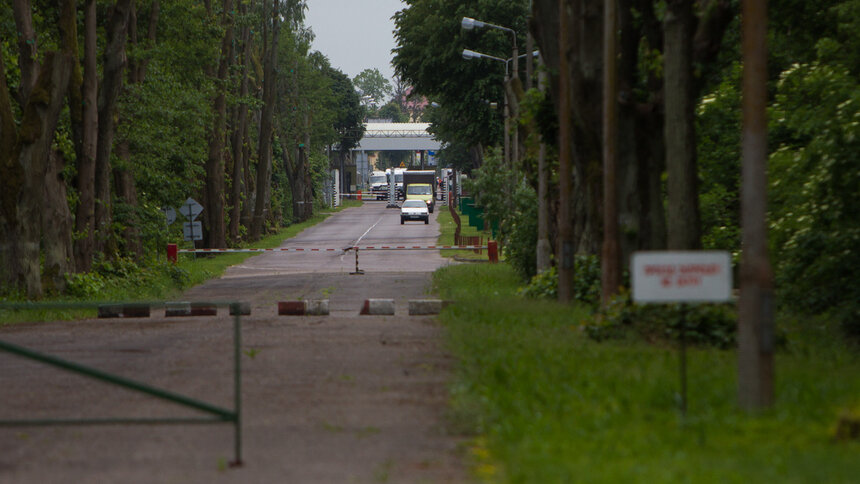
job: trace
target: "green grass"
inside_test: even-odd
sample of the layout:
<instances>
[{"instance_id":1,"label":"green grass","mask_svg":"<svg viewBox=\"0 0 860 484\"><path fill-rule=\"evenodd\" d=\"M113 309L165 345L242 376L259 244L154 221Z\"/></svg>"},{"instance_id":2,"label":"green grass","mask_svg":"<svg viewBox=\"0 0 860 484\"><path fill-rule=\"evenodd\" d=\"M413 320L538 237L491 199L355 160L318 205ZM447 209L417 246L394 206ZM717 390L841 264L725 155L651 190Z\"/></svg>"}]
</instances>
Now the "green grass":
<instances>
[{"instance_id":1,"label":"green grass","mask_svg":"<svg viewBox=\"0 0 860 484\"><path fill-rule=\"evenodd\" d=\"M447 206L437 205L437 209L438 213L437 218L440 228L439 245L452 245L454 242L454 237L456 226ZM442 256L452 258L472 260L487 260L488 257L486 249L478 254L471 250L445 250L441 252ZM480 231L474 227L468 225L468 217L461 215L458 210L461 220L461 236L483 236L485 245L491 237L488 232Z\"/></svg>"},{"instance_id":2,"label":"green grass","mask_svg":"<svg viewBox=\"0 0 860 484\"><path fill-rule=\"evenodd\" d=\"M100 272L72 276L77 282L72 293L63 296L43 299L42 303L80 303L169 300L178 297L184 290L221 275L228 268L258 254L248 253L227 253L196 258L191 254L180 254L177 265L169 264L163 257L140 265L125 261L102 264ZM51 320L69 320L96 316L95 309L32 309L11 311L0 309L0 326L20 322L33 322ZM242 247L266 248L277 248L283 241L324 220L333 213L351 207L360 206L363 202L348 200L339 207L316 215L307 221L289 226L252 244L243 244ZM18 298L7 298L0 301L23 302Z\"/></svg>"},{"instance_id":3,"label":"green grass","mask_svg":"<svg viewBox=\"0 0 860 484\"><path fill-rule=\"evenodd\" d=\"M739 411L736 405L736 352L698 348L689 351L689 413L684 422L677 411L678 359L676 350L634 341L596 343L579 331L579 322L591 316L586 309L518 298L515 291L520 282L506 264L449 266L436 272L435 281L441 296L459 301L442 312L449 348L459 362L451 388L453 429L473 435L471 450L476 474L486 482L566 483L571 482L690 482L697 483L754 482L813 482L844 483L860 481L860 442L836 442L832 434L840 411L860 403L860 354L845 345L831 327L811 321L779 321L788 336L788 344L775 358L777 402L773 409L753 416Z\"/></svg>"}]
</instances>

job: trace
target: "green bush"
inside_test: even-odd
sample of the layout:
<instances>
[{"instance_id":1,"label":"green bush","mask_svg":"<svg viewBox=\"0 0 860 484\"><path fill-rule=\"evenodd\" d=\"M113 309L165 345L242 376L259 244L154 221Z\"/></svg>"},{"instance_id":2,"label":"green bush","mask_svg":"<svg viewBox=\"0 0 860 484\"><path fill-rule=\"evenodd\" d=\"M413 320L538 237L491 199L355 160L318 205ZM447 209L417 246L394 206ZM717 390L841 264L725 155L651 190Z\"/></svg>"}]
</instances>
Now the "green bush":
<instances>
[{"instance_id":1,"label":"green bush","mask_svg":"<svg viewBox=\"0 0 860 484\"><path fill-rule=\"evenodd\" d=\"M574 296L575 301L591 306L596 306L600 300L601 288L601 274L599 257L591 255L575 255ZM529 284L518 291L521 296L534 299L546 299L553 300L557 298L558 276L557 268L554 266L549 269L532 277Z\"/></svg>"},{"instance_id":2,"label":"green bush","mask_svg":"<svg viewBox=\"0 0 860 484\"><path fill-rule=\"evenodd\" d=\"M514 194L513 212L508 213L507 221L509 228L504 241L505 258L522 278L524 281L536 275L537 227L538 214L537 209L538 203L534 190L524 184L520 184Z\"/></svg>"},{"instance_id":3,"label":"green bush","mask_svg":"<svg viewBox=\"0 0 860 484\"><path fill-rule=\"evenodd\" d=\"M98 273L93 272L91 273L69 273L65 274L66 286L65 291L65 295L73 298L88 299L95 298L103 292L106 286L106 280Z\"/></svg>"},{"instance_id":4,"label":"green bush","mask_svg":"<svg viewBox=\"0 0 860 484\"><path fill-rule=\"evenodd\" d=\"M581 323L582 330L591 338L598 341L613 339L620 339L632 336L641 338L653 343L680 340L682 328L686 328L686 340L691 344L727 349L736 346L737 315L734 306L729 304L667 305L643 305L633 304L629 292L625 291L612 299L608 305L597 313L595 317Z\"/></svg>"}]
</instances>

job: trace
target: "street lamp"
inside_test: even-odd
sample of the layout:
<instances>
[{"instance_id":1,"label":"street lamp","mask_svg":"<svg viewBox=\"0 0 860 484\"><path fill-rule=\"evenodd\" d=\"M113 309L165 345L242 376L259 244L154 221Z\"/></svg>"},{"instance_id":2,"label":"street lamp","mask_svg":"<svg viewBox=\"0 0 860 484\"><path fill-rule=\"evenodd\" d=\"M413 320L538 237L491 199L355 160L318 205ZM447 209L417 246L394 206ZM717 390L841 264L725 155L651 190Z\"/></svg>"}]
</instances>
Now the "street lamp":
<instances>
[{"instance_id":1,"label":"street lamp","mask_svg":"<svg viewBox=\"0 0 860 484\"><path fill-rule=\"evenodd\" d=\"M510 34L512 39L512 50L513 70L515 77L518 72L518 52L516 31L506 27L490 23L481 21L468 17L463 17L461 21L461 27L465 30L470 30L484 28L491 28L504 31ZM466 58L466 51L464 50L464 58Z\"/></svg>"},{"instance_id":2,"label":"street lamp","mask_svg":"<svg viewBox=\"0 0 860 484\"><path fill-rule=\"evenodd\" d=\"M503 114L504 118L504 161L507 166L511 166L510 146L509 135L509 121L510 115L508 97L507 93L505 93L504 98L505 101ZM467 49L464 49L462 53L462 57L467 60L484 58L499 61L505 63L505 77L504 81L506 87L510 79L508 68L508 63L510 59L506 59L481 53Z\"/></svg>"},{"instance_id":3,"label":"street lamp","mask_svg":"<svg viewBox=\"0 0 860 484\"><path fill-rule=\"evenodd\" d=\"M503 31L511 35L512 43L512 54L511 59L507 60L500 58L479 53L466 49L463 52L463 58L468 60L474 58L487 58L505 62L506 68L505 81L505 158L507 163L512 167L511 160L516 160L518 156L518 136L516 126L515 127L513 144L514 150L514 157L510 156L509 151L510 145L508 136L510 111L507 92L510 79L508 68L508 61L512 61L513 65L513 76L518 76L518 63L519 57L516 31L506 27L478 20L468 17L463 17L461 21L461 27L465 30L470 30L484 28L491 28Z\"/></svg>"},{"instance_id":4,"label":"street lamp","mask_svg":"<svg viewBox=\"0 0 860 484\"><path fill-rule=\"evenodd\" d=\"M518 136L516 126L514 130L514 139L513 143L515 156L511 158L510 153L509 130L510 107L508 101L507 88L505 95L504 126L504 155L506 164L510 165L512 159L516 160L518 148ZM465 60L480 59L484 58L494 60L505 63L505 85L508 85L510 78L508 66L513 60L516 67L516 58L506 59L478 52L465 48L462 52L462 56ZM523 58L529 55L535 56L539 55L539 51L535 51L530 54L525 54L518 56Z\"/></svg>"}]
</instances>

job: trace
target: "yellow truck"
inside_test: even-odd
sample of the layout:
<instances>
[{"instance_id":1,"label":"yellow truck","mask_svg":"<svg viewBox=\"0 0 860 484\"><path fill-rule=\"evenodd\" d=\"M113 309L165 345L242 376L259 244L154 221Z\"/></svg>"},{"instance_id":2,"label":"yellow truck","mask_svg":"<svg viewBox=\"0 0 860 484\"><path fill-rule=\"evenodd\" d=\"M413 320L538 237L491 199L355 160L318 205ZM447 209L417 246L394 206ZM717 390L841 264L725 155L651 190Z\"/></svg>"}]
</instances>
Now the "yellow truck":
<instances>
[{"instance_id":1,"label":"yellow truck","mask_svg":"<svg viewBox=\"0 0 860 484\"><path fill-rule=\"evenodd\" d=\"M408 200L416 199L424 201L427 205L429 212L433 213L435 207L436 191L436 175L434 170L406 170L403 175L403 181L405 188L405 199Z\"/></svg>"}]
</instances>

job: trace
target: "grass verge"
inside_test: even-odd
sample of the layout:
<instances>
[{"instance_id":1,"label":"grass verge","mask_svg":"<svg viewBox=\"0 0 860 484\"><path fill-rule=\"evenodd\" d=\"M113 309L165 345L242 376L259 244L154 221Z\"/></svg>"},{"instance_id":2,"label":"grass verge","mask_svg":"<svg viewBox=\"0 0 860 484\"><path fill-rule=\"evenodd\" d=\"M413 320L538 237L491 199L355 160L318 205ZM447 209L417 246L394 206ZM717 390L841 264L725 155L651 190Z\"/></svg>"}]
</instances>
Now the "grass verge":
<instances>
[{"instance_id":1,"label":"grass verge","mask_svg":"<svg viewBox=\"0 0 860 484\"><path fill-rule=\"evenodd\" d=\"M478 477L485 482L692 482L696 483L757 482L856 482L860 473L860 441L836 441L833 430L841 412L860 404L860 355L842 342L836 330L818 322L779 320L788 337L788 345L775 356L777 403L773 409L753 416L739 411L736 405L736 352L693 347L689 352L689 412L683 421L677 412L678 356L674 349L634 341L594 342L579 331L579 322L591 316L586 309L543 301L524 300L515 294L520 283L507 264L446 266L434 275L436 287L442 297L458 300L440 316L447 329L447 346L459 362L451 388L454 429L473 435L471 451Z\"/></svg>"},{"instance_id":2,"label":"grass verge","mask_svg":"<svg viewBox=\"0 0 860 484\"><path fill-rule=\"evenodd\" d=\"M438 240L440 245L452 245L454 242L454 237L456 226L447 206L437 205L438 210L437 221L440 227L440 235ZM480 253L476 253L472 250L445 250L441 252L442 256L462 260L487 260L488 257L486 249ZM461 236L483 236L485 244L492 237L486 232L480 231L474 227L467 225L468 217L461 215Z\"/></svg>"},{"instance_id":3,"label":"grass verge","mask_svg":"<svg viewBox=\"0 0 860 484\"><path fill-rule=\"evenodd\" d=\"M221 275L228 268L258 254L248 253L227 253L196 258L191 254L181 254L176 265L169 263L163 258L143 264L123 260L99 263L95 272L70 275L67 294L59 297L47 298L39 302L65 303L147 301L168 300L179 296L184 290ZM68 320L95 316L95 309L32 309L11 311L0 309L0 326L18 322L31 322L51 320ZM271 248L280 246L283 241L296 235L305 229L321 222L333 213L347 208L362 205L360 201L347 200L338 208L316 214L309 220L283 228L279 231L251 244L244 244L240 247ZM10 298L0 300L0 302L22 302L22 299Z\"/></svg>"}]
</instances>

